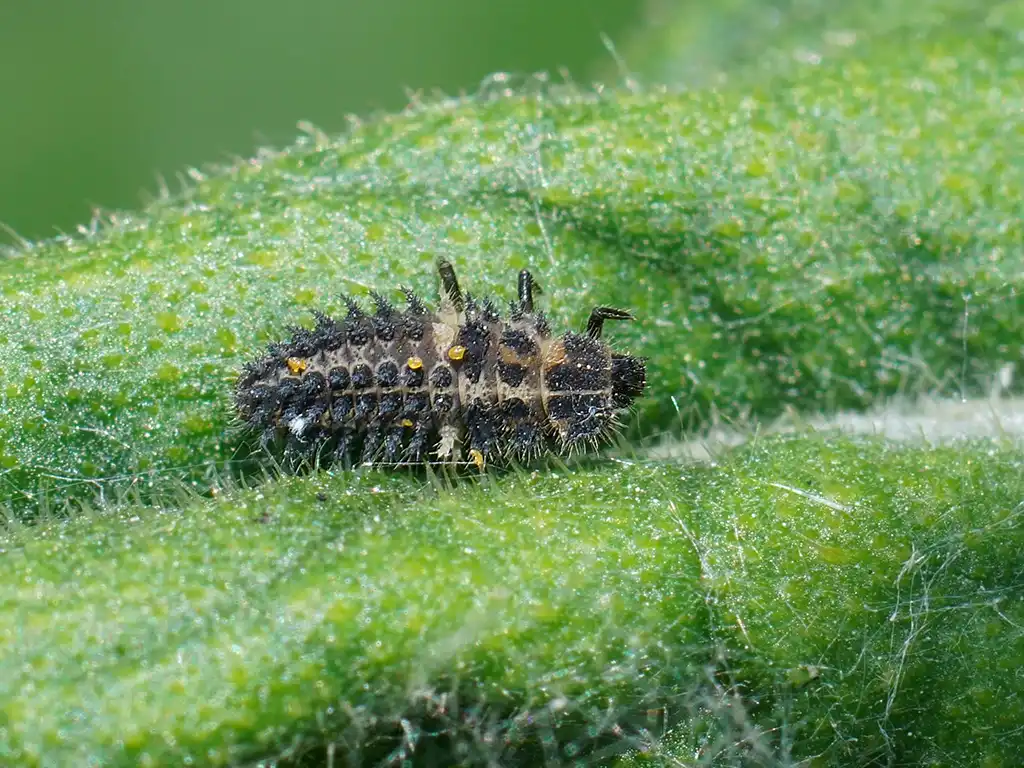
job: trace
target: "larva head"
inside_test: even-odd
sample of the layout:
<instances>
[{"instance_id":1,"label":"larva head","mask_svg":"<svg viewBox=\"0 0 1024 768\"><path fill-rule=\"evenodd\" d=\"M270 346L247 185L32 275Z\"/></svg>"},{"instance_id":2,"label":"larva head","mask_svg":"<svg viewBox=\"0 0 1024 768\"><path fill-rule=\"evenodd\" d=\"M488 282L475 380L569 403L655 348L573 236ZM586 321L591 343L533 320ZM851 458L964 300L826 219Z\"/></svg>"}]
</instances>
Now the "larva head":
<instances>
[{"instance_id":1,"label":"larva head","mask_svg":"<svg viewBox=\"0 0 1024 768\"><path fill-rule=\"evenodd\" d=\"M564 447L571 449L577 445L599 441L611 431L617 412L629 406L643 391L645 384L645 366L642 359L612 352L607 345L589 334L567 333L548 347L544 369L546 416Z\"/></svg>"},{"instance_id":2,"label":"larva head","mask_svg":"<svg viewBox=\"0 0 1024 768\"><path fill-rule=\"evenodd\" d=\"M643 393L646 385L646 367L644 359L628 355L613 353L611 357L612 369L611 373L613 406L617 409L629 408L633 401Z\"/></svg>"}]
</instances>

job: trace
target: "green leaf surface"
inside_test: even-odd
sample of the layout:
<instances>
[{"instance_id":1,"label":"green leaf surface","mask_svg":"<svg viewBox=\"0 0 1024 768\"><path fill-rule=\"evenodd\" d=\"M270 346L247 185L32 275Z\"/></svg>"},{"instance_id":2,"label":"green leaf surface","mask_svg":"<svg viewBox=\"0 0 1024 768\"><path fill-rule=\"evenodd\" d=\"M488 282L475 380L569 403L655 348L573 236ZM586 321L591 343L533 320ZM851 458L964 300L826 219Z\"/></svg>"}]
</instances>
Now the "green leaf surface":
<instances>
[{"instance_id":1,"label":"green leaf surface","mask_svg":"<svg viewBox=\"0 0 1024 768\"><path fill-rule=\"evenodd\" d=\"M557 327L579 327L594 303L628 306L641 320L613 332L618 346L649 357L649 393L634 423L638 434L703 425L711 415L770 417L784 408L860 407L896 391L979 391L999 367L1019 360L1024 332L1022 230L1024 62L1020 13L968 6L958 24L864 31L814 64L787 62L711 91L588 94L570 89L431 104L358 126L337 141L320 135L197 179L182 199L156 203L140 214L117 214L88 237L43 243L0 263L0 467L9 504L23 510L63 504L67 498L169 487L184 478L204 488L217 467L250 454L231 424L231 383L242 362L316 309L338 311L342 292L363 296L372 287L393 294L402 283L433 295L433 261L440 255L455 261L471 291L510 298L515 271L528 266L538 274Z\"/></svg>"},{"instance_id":2,"label":"green leaf surface","mask_svg":"<svg viewBox=\"0 0 1024 768\"><path fill-rule=\"evenodd\" d=\"M792 3L756 61L732 54L733 68L704 88L609 90L539 87L424 105L357 125L337 139L313 131L293 146L224 168L192 173L191 188L136 213L105 214L81 235L35 245L0 262L0 495L10 511L0 542L0 762L13 765L235 764L292 757L311 765L381 760L435 763L605 761L634 746L621 764L1012 765L1024 749L1024 487L1020 445L993 441L936 448L849 441L831 434L759 442L704 466L645 463L646 442L725 418L767 420L792 407L803 412L869 406L891 394L978 395L1020 362L1023 341L1024 19L1020 4L931 0L828 10L823 2ZM631 308L639 322L613 329L615 346L648 357L649 383L617 462L541 467L461 480L367 471L275 478L232 421L231 385L242 363L315 309L340 311L341 297L407 286L432 296L434 261L450 258L471 291L511 299L516 270L534 270L556 328L579 327L595 303Z\"/></svg>"},{"instance_id":3,"label":"green leaf surface","mask_svg":"<svg viewBox=\"0 0 1024 768\"><path fill-rule=\"evenodd\" d=\"M758 443L719 467L607 466L587 470L523 473L451 487L377 473L296 479L174 509L126 508L9 533L2 546L5 567L0 575L0 757L11 764L221 764L291 753L333 741L346 759L438 753L470 761L583 757L602 747L644 743L646 728L680 723L709 750L737 759L747 751L848 765L895 759L900 764L1008 759L1023 748L1024 701L1018 672L1024 661L1024 481L1020 454L986 445L945 449L897 449L822 437Z\"/></svg>"}]
</instances>

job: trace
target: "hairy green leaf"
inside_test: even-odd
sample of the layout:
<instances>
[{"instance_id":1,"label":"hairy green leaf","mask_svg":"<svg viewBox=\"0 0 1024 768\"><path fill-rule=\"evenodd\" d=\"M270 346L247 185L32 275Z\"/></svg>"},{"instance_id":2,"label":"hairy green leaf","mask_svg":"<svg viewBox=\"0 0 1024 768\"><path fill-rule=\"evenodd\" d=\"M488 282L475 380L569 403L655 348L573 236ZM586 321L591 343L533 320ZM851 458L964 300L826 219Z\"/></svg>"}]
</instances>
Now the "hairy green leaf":
<instances>
[{"instance_id":1,"label":"hairy green leaf","mask_svg":"<svg viewBox=\"0 0 1024 768\"><path fill-rule=\"evenodd\" d=\"M355 126L340 139L313 132L294 146L211 172L193 172L191 187L136 214L105 214L80 236L38 244L0 261L0 470L9 517L0 554L0 762L7 764L222 764L305 756L310 764L381 759L439 762L602 760L636 746L622 764L1011 764L1024 749L1020 669L1024 667L1024 536L1020 447L995 443L910 449L824 436L761 442L704 467L628 461L488 475L473 481L371 472L268 479L232 421L231 386L241 364L315 309L340 310L341 296L408 285L430 296L435 258L451 258L471 291L510 299L516 270L534 270L556 327L579 327L594 303L630 307L640 321L613 329L615 345L649 358L649 390L628 433L639 457L645 440L724 418L768 419L783 411L867 406L892 393L985 394L996 371L1009 383L1022 354L1024 19L1018 3L934 1L823 11L823 2L793 3L755 67L742 63L705 89L591 91L543 87L425 105Z\"/></svg>"},{"instance_id":2,"label":"hairy green leaf","mask_svg":"<svg viewBox=\"0 0 1024 768\"><path fill-rule=\"evenodd\" d=\"M919 763L969 754L1008 759L1024 747L1019 725L1024 715L1018 671L1024 660L1024 483L1020 455L985 446L927 451L819 438L759 443L719 467L607 466L589 470L523 473L450 487L377 473L297 479L174 509L131 508L36 526L3 542L0 610L0 757L13 764L221 764L294 753L331 743L355 761L419 751L472 761L581 757L643 743L652 729L676 724L712 754L808 757L820 753L835 764Z\"/></svg>"},{"instance_id":3,"label":"hairy green leaf","mask_svg":"<svg viewBox=\"0 0 1024 768\"><path fill-rule=\"evenodd\" d=\"M788 405L806 408L861 406L893 391L979 391L999 367L1019 360L1024 329L1022 298L1022 70L1020 16L997 10L962 12L962 25L858 31L823 57L786 63L711 91L588 94L569 89L432 104L360 125L336 141L316 134L294 146L202 176L178 199L154 204L141 214L113 214L90 236L45 243L0 262L0 467L9 504L24 510L133 485L142 490L185 478L203 487L216 466L248 457L250 449L231 428L231 384L241 362L284 334L287 323L309 322L308 309L338 310L340 293L395 292L403 282L432 295L434 258L453 259L471 290L509 298L516 269L536 271L557 326L579 327L596 302L631 308L640 322L614 330L616 344L649 358L649 396L638 411L637 434L702 425L712 414L772 416Z\"/></svg>"}]
</instances>

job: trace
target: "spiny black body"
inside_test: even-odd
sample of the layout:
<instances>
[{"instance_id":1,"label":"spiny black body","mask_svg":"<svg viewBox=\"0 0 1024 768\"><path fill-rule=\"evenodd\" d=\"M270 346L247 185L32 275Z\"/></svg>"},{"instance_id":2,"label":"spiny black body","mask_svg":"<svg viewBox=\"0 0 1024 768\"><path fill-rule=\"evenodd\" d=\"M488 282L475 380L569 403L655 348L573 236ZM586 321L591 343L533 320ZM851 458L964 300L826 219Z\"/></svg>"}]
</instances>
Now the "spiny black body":
<instances>
[{"instance_id":1,"label":"spiny black body","mask_svg":"<svg viewBox=\"0 0 1024 768\"><path fill-rule=\"evenodd\" d=\"M235 399L239 417L249 428L260 431L265 446L286 439L286 454L293 459L337 459L348 465L357 456L362 463L474 462L478 467L501 458L525 461L547 450L569 452L598 442L612 430L616 415L644 391L646 371L643 359L613 352L600 338L605 319L631 320L629 312L605 307L594 308L584 334L569 332L554 338L546 318L534 308L532 275L524 270L519 274L518 297L504 320L493 303L462 295L452 266L443 260L438 266L441 280L441 307L432 313L416 295L406 289L406 309L398 310L383 296L374 292L372 314L347 298L348 313L342 321L315 311L314 329L293 328L291 341L271 345L265 355L246 366L236 385Z\"/></svg>"}]
</instances>

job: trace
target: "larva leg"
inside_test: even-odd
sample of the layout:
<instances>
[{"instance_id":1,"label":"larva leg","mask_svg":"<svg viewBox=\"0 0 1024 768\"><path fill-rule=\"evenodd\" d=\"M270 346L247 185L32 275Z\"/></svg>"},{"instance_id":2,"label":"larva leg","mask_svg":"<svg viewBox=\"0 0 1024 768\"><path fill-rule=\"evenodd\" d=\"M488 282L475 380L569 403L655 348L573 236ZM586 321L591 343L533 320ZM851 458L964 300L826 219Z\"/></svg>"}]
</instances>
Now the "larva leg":
<instances>
[{"instance_id":1,"label":"larva leg","mask_svg":"<svg viewBox=\"0 0 1024 768\"><path fill-rule=\"evenodd\" d=\"M360 459L361 463L372 463L376 460L381 449L384 438L384 429L379 421L375 420L368 425L365 436L362 453Z\"/></svg>"},{"instance_id":2,"label":"larva leg","mask_svg":"<svg viewBox=\"0 0 1024 768\"><path fill-rule=\"evenodd\" d=\"M355 430L350 424L345 424L339 432L339 436L334 453L334 461L339 462L343 468L347 469L351 467L352 462L350 454Z\"/></svg>"},{"instance_id":3,"label":"larva leg","mask_svg":"<svg viewBox=\"0 0 1024 768\"><path fill-rule=\"evenodd\" d=\"M414 427L412 436L406 451L406 457L408 461L419 463L420 462L427 447L431 427L429 418L423 418L416 422Z\"/></svg>"},{"instance_id":4,"label":"larva leg","mask_svg":"<svg viewBox=\"0 0 1024 768\"><path fill-rule=\"evenodd\" d=\"M387 429L384 441L384 461L388 463L397 463L400 458L402 450L402 440L404 432L404 427L397 425L392 425Z\"/></svg>"}]
</instances>

